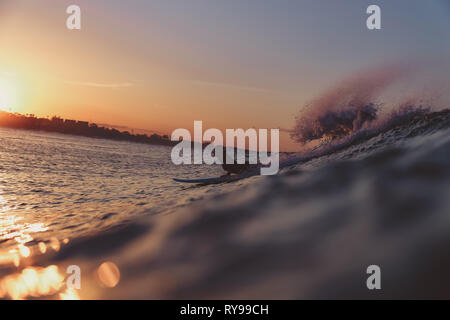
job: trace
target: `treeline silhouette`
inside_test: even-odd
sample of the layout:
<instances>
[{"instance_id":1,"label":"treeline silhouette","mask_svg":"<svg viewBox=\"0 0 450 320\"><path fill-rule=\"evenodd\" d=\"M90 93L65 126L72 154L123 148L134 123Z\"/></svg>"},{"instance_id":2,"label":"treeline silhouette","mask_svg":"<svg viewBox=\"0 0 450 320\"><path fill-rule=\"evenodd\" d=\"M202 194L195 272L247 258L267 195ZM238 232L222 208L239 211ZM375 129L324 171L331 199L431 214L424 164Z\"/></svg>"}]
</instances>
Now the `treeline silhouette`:
<instances>
[{"instance_id":1,"label":"treeline silhouette","mask_svg":"<svg viewBox=\"0 0 450 320\"><path fill-rule=\"evenodd\" d=\"M99 126L94 123L90 123L85 121L80 121L60 118L54 115L51 119L47 118L38 118L31 114L29 115L25 115L0 111L0 126L9 128L44 131L98 138L137 142L151 144L173 146L178 142L172 142L167 135L162 135L154 134L150 135L142 134L134 134L127 131L120 131L116 129Z\"/></svg>"}]
</instances>

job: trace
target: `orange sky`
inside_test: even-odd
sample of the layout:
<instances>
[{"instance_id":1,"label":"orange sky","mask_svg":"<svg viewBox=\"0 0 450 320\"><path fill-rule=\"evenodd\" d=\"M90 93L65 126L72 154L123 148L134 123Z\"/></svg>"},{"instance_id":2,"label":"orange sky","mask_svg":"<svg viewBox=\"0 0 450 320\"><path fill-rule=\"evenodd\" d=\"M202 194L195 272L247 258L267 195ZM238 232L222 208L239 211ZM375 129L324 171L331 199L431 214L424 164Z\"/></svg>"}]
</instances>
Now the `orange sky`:
<instances>
[{"instance_id":1,"label":"orange sky","mask_svg":"<svg viewBox=\"0 0 450 320\"><path fill-rule=\"evenodd\" d=\"M122 35L118 35L111 21L105 19L102 25L98 20L84 19L81 31L70 31L65 28L65 6L61 4L48 11L44 11L36 5L9 5L6 15L0 25L0 37L4 45L0 53L0 90L9 106L2 109L23 113L31 113L41 116L59 115L63 117L154 130L170 134L173 129L182 127L191 129L195 120L203 120L206 126L220 128L277 127L286 124L286 119L292 118L292 110L279 109L274 113L274 106L296 103L296 99L290 95L264 88L251 87L251 85L222 82L204 81L183 67L179 68L159 56L153 61L140 50L139 44ZM87 8L94 14L98 8ZM159 46L165 40L155 39ZM111 32L105 32L106 28L111 28Z\"/></svg>"},{"instance_id":2,"label":"orange sky","mask_svg":"<svg viewBox=\"0 0 450 320\"><path fill-rule=\"evenodd\" d=\"M74 1L58 0L36 1L25 0L3 1L0 9L0 103L9 105L3 109L42 116L58 115L62 117L153 130L170 134L174 128L192 128L194 120L203 120L205 126L211 128L292 128L300 107L344 77L368 65L387 60L385 56L395 56L396 50L404 51L409 42L404 37L401 48L395 34L388 40L385 35L368 34L361 24L365 11L364 6L356 5L341 10L335 2L330 2L331 12L342 15L341 20L326 12L313 1L305 1L301 8L294 4L276 6L270 1L255 1L238 9L229 2L170 3L165 1L138 1L134 4L113 0L77 0L82 10L82 31L69 31L65 25L67 15L64 10ZM282 133L281 146L283 150L294 150L298 147L289 138L287 133ZM378 53L374 50L377 41L389 42L391 48ZM358 55L349 56L349 49L358 43ZM330 19L334 24L341 23L340 28L329 28ZM312 17L321 14L324 22Z\"/></svg>"}]
</instances>

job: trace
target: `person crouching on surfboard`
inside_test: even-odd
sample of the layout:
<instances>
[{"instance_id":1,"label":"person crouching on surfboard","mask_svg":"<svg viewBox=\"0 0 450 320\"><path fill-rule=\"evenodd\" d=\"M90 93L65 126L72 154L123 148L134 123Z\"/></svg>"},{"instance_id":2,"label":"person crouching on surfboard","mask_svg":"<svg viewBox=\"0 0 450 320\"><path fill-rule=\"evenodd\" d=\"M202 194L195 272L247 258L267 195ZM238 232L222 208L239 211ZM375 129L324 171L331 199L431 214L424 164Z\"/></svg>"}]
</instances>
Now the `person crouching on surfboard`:
<instances>
[{"instance_id":1,"label":"person crouching on surfboard","mask_svg":"<svg viewBox=\"0 0 450 320\"><path fill-rule=\"evenodd\" d=\"M233 150L233 153L230 151L227 152L226 148L223 148L223 162L222 167L227 173L226 175L236 174L240 174L248 170L253 169L258 167L258 165L256 164L250 164L249 161L249 152L247 149L245 152L245 162L244 164L240 164L234 163L232 156L235 150ZM230 153L232 154L227 154Z\"/></svg>"}]
</instances>

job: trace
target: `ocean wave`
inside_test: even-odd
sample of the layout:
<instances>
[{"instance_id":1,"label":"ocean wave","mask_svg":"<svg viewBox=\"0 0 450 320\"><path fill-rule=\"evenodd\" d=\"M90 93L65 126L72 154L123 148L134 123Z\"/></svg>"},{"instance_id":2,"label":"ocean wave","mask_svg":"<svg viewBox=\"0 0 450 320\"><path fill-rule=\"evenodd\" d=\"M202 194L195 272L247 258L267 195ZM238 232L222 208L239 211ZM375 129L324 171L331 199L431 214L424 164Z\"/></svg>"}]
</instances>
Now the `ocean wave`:
<instances>
[{"instance_id":1,"label":"ocean wave","mask_svg":"<svg viewBox=\"0 0 450 320\"><path fill-rule=\"evenodd\" d=\"M326 156L330 156L344 149L359 147L363 150L363 155L367 156L372 152L388 147L392 144L401 144L405 139L420 135L430 134L440 130L450 128L450 109L446 109L439 111L431 111L431 108L409 105L403 105L382 118L378 118L370 123L357 130L349 132L345 135L341 134L335 136L312 148L308 148L283 161L282 167L287 167L307 162L315 158Z\"/></svg>"},{"instance_id":2,"label":"ocean wave","mask_svg":"<svg viewBox=\"0 0 450 320\"><path fill-rule=\"evenodd\" d=\"M449 225L448 220L450 168L448 160L450 153L450 110L425 114L402 113L390 121L390 129L339 150L335 149L330 156L317 158L313 170L306 168L309 163L272 177L250 179L244 187L236 191L211 197L166 215L148 217L138 224L112 231L107 237L123 244L113 247L104 241L106 234L99 234L91 238L75 240L50 260L54 265L76 260L86 273L93 272L104 261L113 261L121 272L120 289L80 290L81 298L95 298L204 299L227 299L398 298L448 298L448 274L435 270L446 270L448 266ZM384 283L381 297L366 289L366 268L371 264L381 265ZM364 157L359 161L341 161L349 158L355 160L359 152ZM424 279L420 283L410 279ZM98 287L92 278L92 286ZM385 150L376 149L377 144Z\"/></svg>"}]
</instances>

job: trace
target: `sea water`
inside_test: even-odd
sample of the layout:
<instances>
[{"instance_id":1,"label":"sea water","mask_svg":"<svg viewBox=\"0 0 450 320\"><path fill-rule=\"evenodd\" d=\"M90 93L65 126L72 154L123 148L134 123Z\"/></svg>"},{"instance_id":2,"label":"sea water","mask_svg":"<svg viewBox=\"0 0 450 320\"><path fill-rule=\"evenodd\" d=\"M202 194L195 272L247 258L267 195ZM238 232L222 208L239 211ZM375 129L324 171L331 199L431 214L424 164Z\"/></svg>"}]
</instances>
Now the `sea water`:
<instances>
[{"instance_id":1,"label":"sea water","mask_svg":"<svg viewBox=\"0 0 450 320\"><path fill-rule=\"evenodd\" d=\"M173 183L172 176L216 175L221 169L207 166L177 167L170 163L170 148L25 131L1 130L1 211L0 298L46 297L66 299L81 298L223 299L370 298L448 298L450 227L450 111L396 116L377 126L363 128L340 139L334 139L319 149L295 155L300 162L283 169L278 176L256 177L241 182L206 186L187 186ZM382 294L375 294L366 288L367 268L373 264L380 267ZM81 270L81 289L71 289L65 281L71 277L70 270Z\"/></svg>"}]
</instances>

